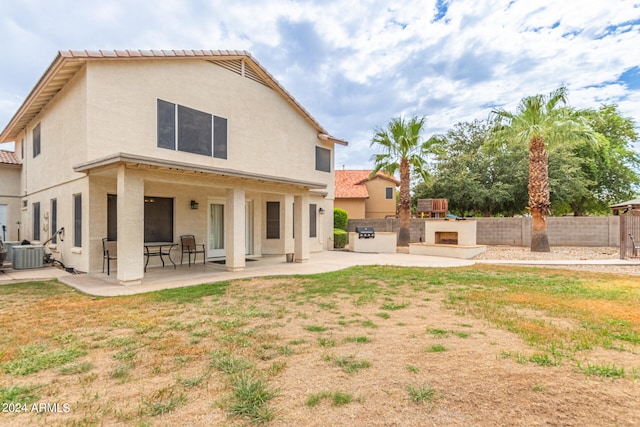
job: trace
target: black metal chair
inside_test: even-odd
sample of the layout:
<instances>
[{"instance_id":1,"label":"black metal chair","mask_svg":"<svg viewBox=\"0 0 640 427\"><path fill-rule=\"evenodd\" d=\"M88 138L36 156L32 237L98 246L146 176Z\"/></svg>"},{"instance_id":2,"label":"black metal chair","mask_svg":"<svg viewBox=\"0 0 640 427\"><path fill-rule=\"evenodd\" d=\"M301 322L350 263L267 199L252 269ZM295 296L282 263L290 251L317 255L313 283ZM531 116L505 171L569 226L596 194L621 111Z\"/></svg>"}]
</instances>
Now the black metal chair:
<instances>
[{"instance_id":1,"label":"black metal chair","mask_svg":"<svg viewBox=\"0 0 640 427\"><path fill-rule=\"evenodd\" d=\"M206 262L206 252L204 244L197 244L196 240L194 235L180 235L181 245L181 264L182 266L184 253L188 253L188 259L189 267L191 264L191 254L195 255L194 256L194 265L196 262L196 258L197 254L202 253L203 255L203 266Z\"/></svg>"},{"instance_id":2,"label":"black metal chair","mask_svg":"<svg viewBox=\"0 0 640 427\"><path fill-rule=\"evenodd\" d=\"M636 243L631 233L628 233L629 237L631 241L632 247L632 256L635 257L640 257L640 245Z\"/></svg>"},{"instance_id":3,"label":"black metal chair","mask_svg":"<svg viewBox=\"0 0 640 427\"><path fill-rule=\"evenodd\" d=\"M110 260L117 260L117 241L113 240L108 240L108 238L103 238L102 241L103 257L103 261L102 272L104 273L105 260L107 265L107 274L110 275Z\"/></svg>"}]
</instances>

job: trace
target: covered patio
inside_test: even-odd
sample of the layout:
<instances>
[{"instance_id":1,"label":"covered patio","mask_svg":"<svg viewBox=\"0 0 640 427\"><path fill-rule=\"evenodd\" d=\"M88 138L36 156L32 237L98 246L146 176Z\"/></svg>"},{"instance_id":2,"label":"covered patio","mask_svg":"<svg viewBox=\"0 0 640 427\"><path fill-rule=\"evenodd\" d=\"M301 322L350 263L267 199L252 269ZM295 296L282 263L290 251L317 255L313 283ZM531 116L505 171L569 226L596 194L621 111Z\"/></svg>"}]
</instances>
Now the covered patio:
<instances>
[{"instance_id":1,"label":"covered patio","mask_svg":"<svg viewBox=\"0 0 640 427\"><path fill-rule=\"evenodd\" d=\"M120 285L139 285L161 265L161 257L145 257L145 248L148 243L161 241L176 244L171 250L171 257L178 265L181 257L180 235L194 235L198 244L205 244L205 253L198 255L198 263L188 268L186 260L180 271L196 275L197 268L202 268L202 255L206 261L205 267L215 271L240 271L247 268L247 257L293 254L296 262L308 261L311 251L323 250L324 225L315 212L324 212L326 184L243 173L231 170L180 163L121 153L77 166L73 170L89 175L89 193L91 200L88 220L90 224L89 273L102 272L102 238L117 241L117 258L114 277ZM165 267L160 269L160 275L168 275L174 266L165 257ZM225 264L213 264L208 261L224 258Z\"/></svg>"}]
</instances>

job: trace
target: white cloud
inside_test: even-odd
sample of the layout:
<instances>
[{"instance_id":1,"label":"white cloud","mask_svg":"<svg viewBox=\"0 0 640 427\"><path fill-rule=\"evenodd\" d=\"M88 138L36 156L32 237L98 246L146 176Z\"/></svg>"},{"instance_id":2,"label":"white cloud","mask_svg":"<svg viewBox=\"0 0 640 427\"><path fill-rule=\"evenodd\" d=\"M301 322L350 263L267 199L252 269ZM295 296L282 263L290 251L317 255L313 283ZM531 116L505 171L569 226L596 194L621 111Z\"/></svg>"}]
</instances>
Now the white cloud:
<instances>
[{"instance_id":1,"label":"white cloud","mask_svg":"<svg viewBox=\"0 0 640 427\"><path fill-rule=\"evenodd\" d=\"M59 49L153 49L242 49L250 51L330 132L351 142L350 147L337 149L336 166L369 167L369 141L376 126L384 126L389 118L399 115L427 115L428 131L443 132L459 121L484 119L495 105L512 109L523 96L546 93L564 84L569 88L571 105L596 108L603 102L619 104L621 112L640 121L640 94L637 85L631 90L617 80L623 72L639 64L635 53L640 41L640 4L635 0L585 0L578 2L543 0L456 0L447 3L447 14L436 20L436 0L367 0L362 2L274 0L161 0L104 0L98 3L70 0L25 0L0 4L0 18L5 36L0 51L7 65L0 70L0 121L6 123Z\"/></svg>"}]
</instances>

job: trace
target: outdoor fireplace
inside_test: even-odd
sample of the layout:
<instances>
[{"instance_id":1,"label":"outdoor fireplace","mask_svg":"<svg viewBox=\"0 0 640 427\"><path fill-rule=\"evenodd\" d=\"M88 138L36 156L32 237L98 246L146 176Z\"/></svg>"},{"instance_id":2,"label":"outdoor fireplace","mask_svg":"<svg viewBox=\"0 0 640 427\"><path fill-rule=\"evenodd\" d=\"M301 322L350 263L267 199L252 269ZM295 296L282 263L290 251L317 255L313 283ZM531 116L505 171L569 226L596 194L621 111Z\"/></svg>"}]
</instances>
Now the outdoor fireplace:
<instances>
[{"instance_id":1,"label":"outdoor fireplace","mask_svg":"<svg viewBox=\"0 0 640 427\"><path fill-rule=\"evenodd\" d=\"M440 256L460 258L470 258L486 250L486 246L476 244L477 221L472 220L426 219L424 225L424 240L419 243L411 243L409 249L409 254Z\"/></svg>"},{"instance_id":2,"label":"outdoor fireplace","mask_svg":"<svg viewBox=\"0 0 640 427\"><path fill-rule=\"evenodd\" d=\"M435 231L435 244L441 244L458 245L458 232L454 231Z\"/></svg>"}]
</instances>

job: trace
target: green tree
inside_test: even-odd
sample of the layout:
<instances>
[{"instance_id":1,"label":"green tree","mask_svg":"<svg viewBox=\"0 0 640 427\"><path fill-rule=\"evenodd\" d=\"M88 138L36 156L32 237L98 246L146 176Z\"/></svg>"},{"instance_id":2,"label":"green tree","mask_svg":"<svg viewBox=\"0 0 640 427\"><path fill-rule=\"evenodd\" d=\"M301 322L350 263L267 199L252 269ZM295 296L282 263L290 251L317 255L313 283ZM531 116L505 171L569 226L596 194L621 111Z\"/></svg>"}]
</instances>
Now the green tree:
<instances>
[{"instance_id":1,"label":"green tree","mask_svg":"<svg viewBox=\"0 0 640 427\"><path fill-rule=\"evenodd\" d=\"M596 145L583 142L573 149L575 154L582 162L580 166L587 183L585 191L569 199L567 205L567 210L578 216L588 213L609 213L609 205L633 198L640 180L636 171L640 166L640 157L632 148L633 143L637 141L639 137L632 119L621 116L616 105L602 105L599 110L592 112L589 122L593 130L601 134L603 138L600 144Z\"/></svg>"},{"instance_id":2,"label":"green tree","mask_svg":"<svg viewBox=\"0 0 640 427\"><path fill-rule=\"evenodd\" d=\"M593 142L601 136L592 129L587 121L585 112L566 107L567 101L567 89L562 87L545 96L539 95L526 97L521 100L514 114L501 109L494 110L492 114L496 124L490 137L499 143L528 144L529 156L528 207L532 216L532 229L531 252L549 252L546 217L550 213L551 203L549 185L549 157L546 145L553 146L586 142Z\"/></svg>"},{"instance_id":3,"label":"green tree","mask_svg":"<svg viewBox=\"0 0 640 427\"><path fill-rule=\"evenodd\" d=\"M401 117L391 119L388 123L386 128L377 128L370 144L378 148L378 153L373 155L374 167L371 177L381 170L392 176L399 171L400 183L399 208L400 226L398 240L398 246L408 246L410 238L411 199L410 188L412 171L427 180L427 156L434 151L435 139L422 141L421 134L426 118L414 116L407 121Z\"/></svg>"},{"instance_id":4,"label":"green tree","mask_svg":"<svg viewBox=\"0 0 640 427\"><path fill-rule=\"evenodd\" d=\"M490 216L495 214L512 215L522 212L526 203L527 192L526 187L526 150L503 146L492 147L484 143L490 128L488 121L476 121L470 122L460 122L444 135L437 136L441 153L436 156L430 182L417 185L414 191L414 201L418 198L445 198L449 200L449 207L452 212L461 216Z\"/></svg>"}]
</instances>

